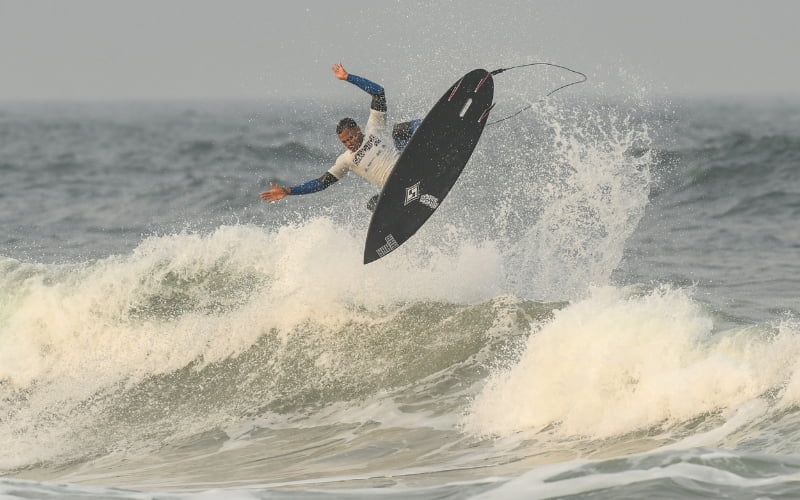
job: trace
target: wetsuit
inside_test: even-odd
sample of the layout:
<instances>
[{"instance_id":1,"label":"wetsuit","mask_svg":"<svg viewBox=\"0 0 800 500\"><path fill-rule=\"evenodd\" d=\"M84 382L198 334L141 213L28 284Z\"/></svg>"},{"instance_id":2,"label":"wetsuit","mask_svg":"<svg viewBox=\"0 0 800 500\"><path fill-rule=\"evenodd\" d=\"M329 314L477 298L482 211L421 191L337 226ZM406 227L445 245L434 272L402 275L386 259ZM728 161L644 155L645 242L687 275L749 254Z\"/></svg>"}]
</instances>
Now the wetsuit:
<instances>
[{"instance_id":1,"label":"wetsuit","mask_svg":"<svg viewBox=\"0 0 800 500\"><path fill-rule=\"evenodd\" d=\"M422 120L415 120L398 124L393 127L392 136L388 138L386 122L387 106L383 87L362 77L348 73L347 81L357 86L372 96L370 114L364 130L364 137L360 146L355 152L347 150L338 157L333 167L319 178L290 188L290 194L294 195L307 194L321 191L351 172L356 173L378 187L382 187L392 170L401 152Z\"/></svg>"}]
</instances>

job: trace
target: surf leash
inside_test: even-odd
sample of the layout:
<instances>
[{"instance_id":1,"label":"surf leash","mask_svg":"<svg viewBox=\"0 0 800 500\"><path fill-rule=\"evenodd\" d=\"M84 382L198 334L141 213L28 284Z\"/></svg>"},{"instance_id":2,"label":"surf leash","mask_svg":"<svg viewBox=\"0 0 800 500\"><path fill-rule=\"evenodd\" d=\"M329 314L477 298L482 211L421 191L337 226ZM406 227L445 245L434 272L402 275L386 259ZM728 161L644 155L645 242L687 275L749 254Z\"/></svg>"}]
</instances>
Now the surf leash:
<instances>
[{"instance_id":1,"label":"surf leash","mask_svg":"<svg viewBox=\"0 0 800 500\"><path fill-rule=\"evenodd\" d=\"M576 84L582 83L588 80L587 75L579 71L557 64L546 62L537 62L497 69L489 73L493 76L511 70L519 68L541 65L562 69L568 71L581 77L581 79L562 85L548 92L540 101L563 89ZM499 123L514 117L518 115L524 111L533 107L533 104L529 104L512 114L498 120L487 123L487 126Z\"/></svg>"}]
</instances>

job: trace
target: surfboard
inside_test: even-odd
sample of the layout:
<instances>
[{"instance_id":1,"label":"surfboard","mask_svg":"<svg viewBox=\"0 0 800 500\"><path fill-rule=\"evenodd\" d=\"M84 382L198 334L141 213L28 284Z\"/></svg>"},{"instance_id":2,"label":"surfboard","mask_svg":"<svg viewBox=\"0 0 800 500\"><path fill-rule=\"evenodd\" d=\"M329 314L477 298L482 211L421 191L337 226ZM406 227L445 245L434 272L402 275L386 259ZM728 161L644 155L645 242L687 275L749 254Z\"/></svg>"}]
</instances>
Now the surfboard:
<instances>
[{"instance_id":1,"label":"surfboard","mask_svg":"<svg viewBox=\"0 0 800 500\"><path fill-rule=\"evenodd\" d=\"M424 118L400 156L393 170L382 189L368 229L364 253L364 264L368 264L385 256L396 249L416 233L437 209L458 179L476 147L492 107L494 85L492 75L484 69L475 69L454 83L442 96Z\"/></svg>"}]
</instances>

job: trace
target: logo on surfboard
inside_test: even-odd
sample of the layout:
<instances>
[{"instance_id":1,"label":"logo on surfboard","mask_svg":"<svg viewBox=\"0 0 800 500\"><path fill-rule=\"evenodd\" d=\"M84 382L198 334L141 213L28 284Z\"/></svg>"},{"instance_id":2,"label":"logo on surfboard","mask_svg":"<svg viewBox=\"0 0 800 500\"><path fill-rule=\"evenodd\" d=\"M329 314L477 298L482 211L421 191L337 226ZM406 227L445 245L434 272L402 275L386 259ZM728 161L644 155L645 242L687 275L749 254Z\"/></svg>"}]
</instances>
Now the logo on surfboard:
<instances>
[{"instance_id":1,"label":"logo on surfboard","mask_svg":"<svg viewBox=\"0 0 800 500\"><path fill-rule=\"evenodd\" d=\"M379 247L376 251L379 257L383 257L400 246L399 245L393 235L389 233L389 235L385 237L385 245Z\"/></svg>"},{"instance_id":2,"label":"logo on surfboard","mask_svg":"<svg viewBox=\"0 0 800 500\"><path fill-rule=\"evenodd\" d=\"M406 192L405 200L403 205L405 206L419 198L420 198L420 183L419 181L412 186L405 188Z\"/></svg>"},{"instance_id":3,"label":"logo on surfboard","mask_svg":"<svg viewBox=\"0 0 800 500\"><path fill-rule=\"evenodd\" d=\"M420 203L434 210L439 206L439 199L434 196L429 194L425 194L420 197Z\"/></svg>"},{"instance_id":4,"label":"logo on surfboard","mask_svg":"<svg viewBox=\"0 0 800 500\"><path fill-rule=\"evenodd\" d=\"M432 195L428 194L421 194L420 182L418 182L412 186L405 188L406 192L404 206L405 206L418 199L420 203L434 210L439 206L439 199Z\"/></svg>"}]
</instances>

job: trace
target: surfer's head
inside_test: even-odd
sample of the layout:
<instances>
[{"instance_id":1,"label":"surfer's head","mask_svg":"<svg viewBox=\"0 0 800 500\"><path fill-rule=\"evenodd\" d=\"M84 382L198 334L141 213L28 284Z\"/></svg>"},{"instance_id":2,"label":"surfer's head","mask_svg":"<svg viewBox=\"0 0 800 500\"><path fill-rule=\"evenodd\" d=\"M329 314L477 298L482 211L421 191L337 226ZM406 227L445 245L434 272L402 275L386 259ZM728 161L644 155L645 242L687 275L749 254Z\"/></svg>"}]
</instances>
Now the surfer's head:
<instances>
[{"instance_id":1,"label":"surfer's head","mask_svg":"<svg viewBox=\"0 0 800 500\"><path fill-rule=\"evenodd\" d=\"M337 124L336 133L340 140L346 148L354 152L360 147L363 141L363 134L360 128L352 118L344 118Z\"/></svg>"}]
</instances>

